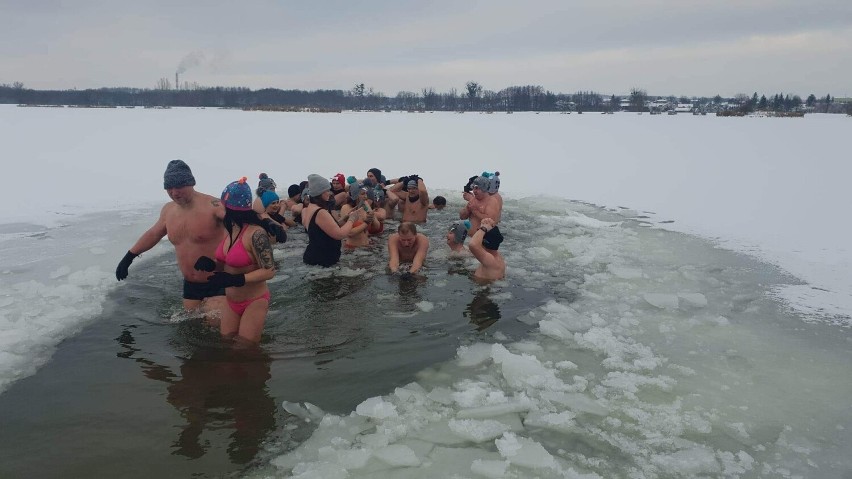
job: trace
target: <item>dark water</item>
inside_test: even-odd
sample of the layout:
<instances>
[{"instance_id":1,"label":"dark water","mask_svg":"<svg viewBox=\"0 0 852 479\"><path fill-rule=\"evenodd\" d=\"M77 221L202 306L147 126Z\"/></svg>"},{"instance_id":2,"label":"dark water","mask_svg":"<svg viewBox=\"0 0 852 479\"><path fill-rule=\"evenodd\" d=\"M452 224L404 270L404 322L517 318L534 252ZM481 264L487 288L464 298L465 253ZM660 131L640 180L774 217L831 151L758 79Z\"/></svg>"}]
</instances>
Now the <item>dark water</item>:
<instances>
[{"instance_id":1,"label":"dark water","mask_svg":"<svg viewBox=\"0 0 852 479\"><path fill-rule=\"evenodd\" d=\"M172 255L134 266L127 282L108 295L103 313L93 324L59 346L51 361L35 374L14 384L0 398L0 477L220 477L237 473L267 459L270 444L294 444L309 434L311 428L282 409L281 401L310 402L329 412L347 413L367 397L384 394L413 380L417 370L453 357L458 346L498 332L516 340L524 336L529 327L515 319L541 304L550 293L524 288L512 282L480 287L469 278L471 267L462 260L449 260L434 252L445 249L443 211L426 229L432 247L425 278L404 279L384 274L385 252L383 237L372 250L343 254L342 268L331 272L301 265L304 233L291 232L291 241L276 253L282 279L270 284L272 300L260 351L233 351L196 320L180 317L180 282ZM497 295L511 295L510 302L491 299Z\"/></svg>"}]
</instances>

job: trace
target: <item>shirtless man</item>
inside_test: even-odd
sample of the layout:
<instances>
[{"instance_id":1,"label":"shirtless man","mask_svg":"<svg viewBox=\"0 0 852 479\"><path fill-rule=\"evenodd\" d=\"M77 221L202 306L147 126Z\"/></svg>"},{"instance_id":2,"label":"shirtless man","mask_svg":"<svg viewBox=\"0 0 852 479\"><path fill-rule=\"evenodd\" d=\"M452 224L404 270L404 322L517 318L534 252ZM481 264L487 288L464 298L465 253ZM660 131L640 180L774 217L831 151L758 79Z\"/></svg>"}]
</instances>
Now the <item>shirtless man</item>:
<instances>
[{"instance_id":1,"label":"shirtless man","mask_svg":"<svg viewBox=\"0 0 852 479\"><path fill-rule=\"evenodd\" d=\"M187 311L203 306L204 311L220 309L225 306L224 288L213 288L208 283L209 272L196 270L193 265L200 256L214 257L218 245L226 234L223 224L225 210L219 199L194 190L195 180L188 165L181 160L171 160L168 165L164 175L164 188L172 201L164 206L156 223L142 235L127 253L116 268L116 278L120 281L128 277L128 268L136 257L154 247L164 236L168 235L169 241L174 245L179 268L184 277L183 292L183 305Z\"/></svg>"},{"instance_id":2,"label":"shirtless man","mask_svg":"<svg viewBox=\"0 0 852 479\"><path fill-rule=\"evenodd\" d=\"M425 223L430 202L428 194L423 180L416 175L412 175L408 177L402 177L399 182L394 185L391 190L399 195L402 206L401 206L403 213L402 218L402 222Z\"/></svg>"},{"instance_id":3,"label":"shirtless man","mask_svg":"<svg viewBox=\"0 0 852 479\"><path fill-rule=\"evenodd\" d=\"M417 229L415 224L411 222L402 222L398 228L398 232L391 235L388 240L388 249L390 257L388 267L391 273L399 272L400 262L412 262L408 272L412 274L417 273L423 265L429 246L429 240L423 233L417 233Z\"/></svg>"},{"instance_id":4,"label":"shirtless man","mask_svg":"<svg viewBox=\"0 0 852 479\"><path fill-rule=\"evenodd\" d=\"M502 211L502 200L488 193L489 179L480 175L472 182L471 191L467 205L461 209L459 216L461 220L469 219L471 223L471 234L478 229L483 218L492 218L495 224L499 223Z\"/></svg>"},{"instance_id":5,"label":"shirtless man","mask_svg":"<svg viewBox=\"0 0 852 479\"><path fill-rule=\"evenodd\" d=\"M505 260L498 251L499 245L503 241L503 237L493 219L489 218L483 218L481 222L481 226L475 230L469 243L469 250L479 262L481 264L474 273L474 278L481 281L491 281L505 278L506 266Z\"/></svg>"}]
</instances>

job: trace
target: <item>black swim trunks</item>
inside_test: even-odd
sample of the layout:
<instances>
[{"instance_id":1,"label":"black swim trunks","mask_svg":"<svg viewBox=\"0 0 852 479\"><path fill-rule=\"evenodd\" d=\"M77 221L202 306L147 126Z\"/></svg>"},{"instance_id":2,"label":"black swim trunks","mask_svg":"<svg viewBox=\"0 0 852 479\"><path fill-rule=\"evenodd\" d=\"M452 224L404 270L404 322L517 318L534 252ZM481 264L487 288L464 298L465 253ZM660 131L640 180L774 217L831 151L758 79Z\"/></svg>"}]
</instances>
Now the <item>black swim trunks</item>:
<instances>
[{"instance_id":1,"label":"black swim trunks","mask_svg":"<svg viewBox=\"0 0 852 479\"><path fill-rule=\"evenodd\" d=\"M183 298L190 300L202 300L209 297L218 296L225 296L225 289L212 287L209 283L195 283L184 280L183 289Z\"/></svg>"}]
</instances>

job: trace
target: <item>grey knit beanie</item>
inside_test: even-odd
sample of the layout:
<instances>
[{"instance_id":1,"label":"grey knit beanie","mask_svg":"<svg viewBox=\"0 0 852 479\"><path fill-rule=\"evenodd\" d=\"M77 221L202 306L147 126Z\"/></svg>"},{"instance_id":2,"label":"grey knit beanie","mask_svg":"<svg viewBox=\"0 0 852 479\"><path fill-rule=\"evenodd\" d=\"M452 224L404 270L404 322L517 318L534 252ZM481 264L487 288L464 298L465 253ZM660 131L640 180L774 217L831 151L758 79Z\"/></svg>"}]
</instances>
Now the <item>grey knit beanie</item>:
<instances>
[{"instance_id":1,"label":"grey knit beanie","mask_svg":"<svg viewBox=\"0 0 852 479\"><path fill-rule=\"evenodd\" d=\"M195 179L189 167L184 161L177 159L169 162L164 175L164 189L177 188L188 186L194 186L196 183Z\"/></svg>"},{"instance_id":2,"label":"grey knit beanie","mask_svg":"<svg viewBox=\"0 0 852 479\"><path fill-rule=\"evenodd\" d=\"M319 197L322 193L331 189L331 185L329 181L324 177L320 175L314 174L308 175L308 192L310 196L315 198Z\"/></svg>"}]
</instances>

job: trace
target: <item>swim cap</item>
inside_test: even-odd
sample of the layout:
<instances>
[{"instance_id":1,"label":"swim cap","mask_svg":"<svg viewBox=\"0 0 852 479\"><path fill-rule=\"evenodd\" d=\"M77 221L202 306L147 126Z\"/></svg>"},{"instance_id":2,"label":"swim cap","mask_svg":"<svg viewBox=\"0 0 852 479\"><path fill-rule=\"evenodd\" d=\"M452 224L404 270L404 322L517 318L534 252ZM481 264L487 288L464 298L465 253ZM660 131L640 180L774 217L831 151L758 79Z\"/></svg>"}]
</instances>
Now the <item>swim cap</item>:
<instances>
[{"instance_id":1,"label":"swim cap","mask_svg":"<svg viewBox=\"0 0 852 479\"><path fill-rule=\"evenodd\" d=\"M270 204L276 201L281 201L278 195L276 192L267 190L263 192L261 196L261 200L264 208L268 207Z\"/></svg>"},{"instance_id":2,"label":"swim cap","mask_svg":"<svg viewBox=\"0 0 852 479\"><path fill-rule=\"evenodd\" d=\"M499 247L503 240L503 236L499 230L500 229L496 226L486 232L483 238L482 243L483 247L487 249L496 251Z\"/></svg>"},{"instance_id":3,"label":"swim cap","mask_svg":"<svg viewBox=\"0 0 852 479\"><path fill-rule=\"evenodd\" d=\"M242 178L227 185L222 193L221 198L226 208L237 211L248 211L252 209L252 193L251 189L246 182L247 178L242 176Z\"/></svg>"},{"instance_id":4,"label":"swim cap","mask_svg":"<svg viewBox=\"0 0 852 479\"><path fill-rule=\"evenodd\" d=\"M454 232L454 238L455 242L460 244L463 243L467 235L467 231L463 225L460 221L454 221L448 230Z\"/></svg>"},{"instance_id":5,"label":"swim cap","mask_svg":"<svg viewBox=\"0 0 852 479\"><path fill-rule=\"evenodd\" d=\"M177 159L169 162L164 174L164 189L177 188L188 186L194 186L196 182L188 165L181 160Z\"/></svg>"}]
</instances>

